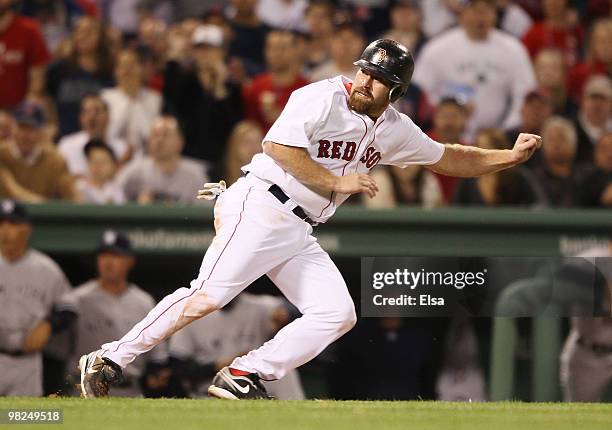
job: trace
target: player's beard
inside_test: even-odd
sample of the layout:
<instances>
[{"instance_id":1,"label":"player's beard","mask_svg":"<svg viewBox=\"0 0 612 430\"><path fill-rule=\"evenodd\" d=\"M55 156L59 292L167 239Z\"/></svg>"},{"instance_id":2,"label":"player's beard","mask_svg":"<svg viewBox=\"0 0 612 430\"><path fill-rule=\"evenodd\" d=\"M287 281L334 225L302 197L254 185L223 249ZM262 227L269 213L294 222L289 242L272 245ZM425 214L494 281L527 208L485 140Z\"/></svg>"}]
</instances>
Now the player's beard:
<instances>
[{"instance_id":1,"label":"player's beard","mask_svg":"<svg viewBox=\"0 0 612 430\"><path fill-rule=\"evenodd\" d=\"M386 100L382 100L377 102L372 95L365 95L361 93L354 89L349 96L349 107L356 112L362 114L368 115L377 114L379 115L381 111L383 111L386 106L387 102Z\"/></svg>"}]
</instances>

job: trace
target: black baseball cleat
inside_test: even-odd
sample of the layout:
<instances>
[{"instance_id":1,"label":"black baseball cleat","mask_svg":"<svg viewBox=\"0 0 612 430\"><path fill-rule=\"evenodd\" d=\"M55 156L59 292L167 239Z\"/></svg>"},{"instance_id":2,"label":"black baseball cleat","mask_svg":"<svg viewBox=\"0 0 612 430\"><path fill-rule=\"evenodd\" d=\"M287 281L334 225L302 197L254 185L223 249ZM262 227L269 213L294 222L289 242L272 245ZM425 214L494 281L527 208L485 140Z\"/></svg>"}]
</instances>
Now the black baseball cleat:
<instances>
[{"instance_id":1,"label":"black baseball cleat","mask_svg":"<svg viewBox=\"0 0 612 430\"><path fill-rule=\"evenodd\" d=\"M233 374L228 367L223 367L215 376L212 381L212 385L208 389L208 395L222 399L237 400L246 399L273 399L273 397L269 396L258 375L253 373L238 376Z\"/></svg>"},{"instance_id":2,"label":"black baseball cleat","mask_svg":"<svg viewBox=\"0 0 612 430\"><path fill-rule=\"evenodd\" d=\"M108 395L110 384L120 382L122 378L122 371L120 366L109 359L101 357L103 350L98 350L85 355L81 356L78 366L80 370L81 381L80 388L83 397L88 398L104 397Z\"/></svg>"}]
</instances>

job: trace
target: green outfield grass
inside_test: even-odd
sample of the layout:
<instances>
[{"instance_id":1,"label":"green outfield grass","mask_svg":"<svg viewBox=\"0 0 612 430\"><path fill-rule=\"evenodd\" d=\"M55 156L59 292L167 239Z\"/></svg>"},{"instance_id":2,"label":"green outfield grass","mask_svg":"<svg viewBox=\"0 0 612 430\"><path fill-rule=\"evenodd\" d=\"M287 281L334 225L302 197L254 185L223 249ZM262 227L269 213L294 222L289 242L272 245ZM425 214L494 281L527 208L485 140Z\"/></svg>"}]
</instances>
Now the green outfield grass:
<instances>
[{"instance_id":1,"label":"green outfield grass","mask_svg":"<svg viewBox=\"0 0 612 430\"><path fill-rule=\"evenodd\" d=\"M244 401L149 399L92 399L0 398L0 409L15 408L62 408L64 413L64 424L51 426L63 429L119 429L126 430L147 429L183 430L192 429L240 430L259 429L274 430L296 429L313 430L404 429L437 430L441 429L460 430L500 430L504 429L521 430L531 429L578 430L612 429L612 404L517 403L513 402L491 403L397 402L283 401ZM41 425L18 425L16 429L32 428L40 429Z\"/></svg>"}]
</instances>

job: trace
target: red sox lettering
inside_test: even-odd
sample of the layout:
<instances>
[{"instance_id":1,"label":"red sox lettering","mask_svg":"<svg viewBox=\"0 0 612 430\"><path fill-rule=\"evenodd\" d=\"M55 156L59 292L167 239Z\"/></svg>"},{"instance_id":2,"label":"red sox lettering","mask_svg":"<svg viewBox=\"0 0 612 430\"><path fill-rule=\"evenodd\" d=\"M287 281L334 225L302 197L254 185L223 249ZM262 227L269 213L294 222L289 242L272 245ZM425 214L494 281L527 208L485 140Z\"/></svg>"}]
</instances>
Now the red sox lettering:
<instances>
[{"instance_id":1,"label":"red sox lettering","mask_svg":"<svg viewBox=\"0 0 612 430\"><path fill-rule=\"evenodd\" d=\"M356 142L333 141L325 140L318 140L319 145L317 158L322 158L341 159L347 161L351 161L354 157L356 152L357 146ZM366 149L366 150L360 160L363 163L370 169L376 165L381 159L381 153L371 146Z\"/></svg>"}]
</instances>

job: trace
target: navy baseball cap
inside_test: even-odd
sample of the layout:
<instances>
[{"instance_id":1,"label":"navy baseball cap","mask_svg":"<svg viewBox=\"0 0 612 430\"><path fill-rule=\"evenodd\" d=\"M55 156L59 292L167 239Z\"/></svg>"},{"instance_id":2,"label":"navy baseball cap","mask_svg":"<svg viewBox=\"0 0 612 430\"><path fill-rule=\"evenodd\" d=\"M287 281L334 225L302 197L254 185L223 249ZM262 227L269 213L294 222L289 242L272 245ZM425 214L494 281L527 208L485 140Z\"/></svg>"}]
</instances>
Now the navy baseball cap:
<instances>
[{"instance_id":1,"label":"navy baseball cap","mask_svg":"<svg viewBox=\"0 0 612 430\"><path fill-rule=\"evenodd\" d=\"M18 106L13 113L15 118L16 122L21 125L28 125L35 128L41 128L45 123L45 115L43 110L41 106L37 103L30 101L25 101Z\"/></svg>"},{"instance_id":2,"label":"navy baseball cap","mask_svg":"<svg viewBox=\"0 0 612 430\"><path fill-rule=\"evenodd\" d=\"M106 252L121 255L133 255L131 244L131 242L128 237L124 234L115 230L106 230L102 235L97 249L96 251L98 254Z\"/></svg>"},{"instance_id":3,"label":"navy baseball cap","mask_svg":"<svg viewBox=\"0 0 612 430\"><path fill-rule=\"evenodd\" d=\"M25 206L17 201L11 200L2 200L0 203L0 220L5 220L14 223L30 223L30 218L28 212Z\"/></svg>"}]
</instances>

